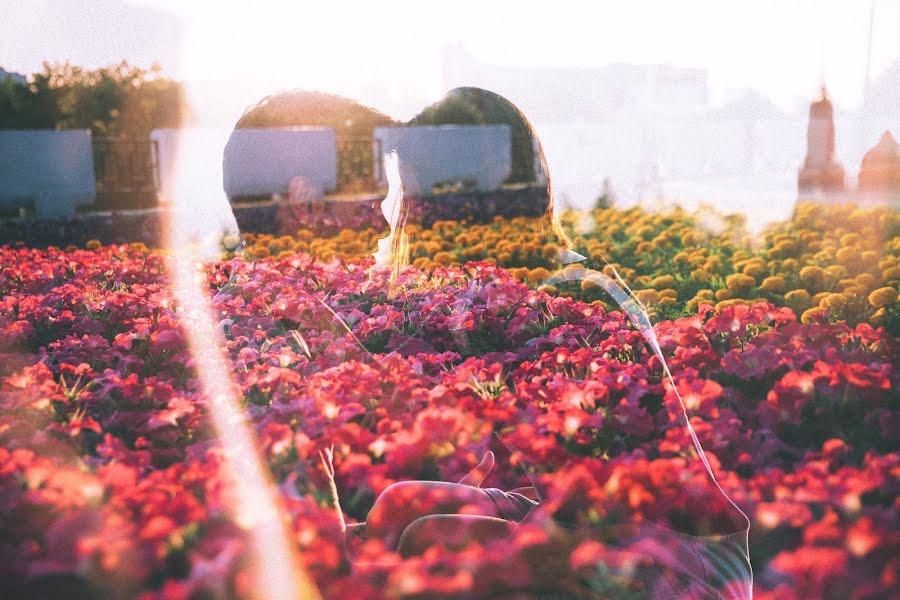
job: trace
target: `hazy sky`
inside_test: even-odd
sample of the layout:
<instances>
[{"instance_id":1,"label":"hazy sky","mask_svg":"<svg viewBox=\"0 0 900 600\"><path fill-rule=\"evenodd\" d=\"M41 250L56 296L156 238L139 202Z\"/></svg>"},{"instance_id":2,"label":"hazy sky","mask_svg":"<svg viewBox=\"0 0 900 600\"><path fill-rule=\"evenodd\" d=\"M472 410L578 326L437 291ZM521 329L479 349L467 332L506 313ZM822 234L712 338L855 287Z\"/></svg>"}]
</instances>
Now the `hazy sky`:
<instances>
[{"instance_id":1,"label":"hazy sky","mask_svg":"<svg viewBox=\"0 0 900 600\"><path fill-rule=\"evenodd\" d=\"M602 2L455 0L451 2L315 2L151 0L4 0L0 25L0 67L30 74L45 60L67 60L93 67L127 58L143 66L158 60L171 75L190 80L227 82L228 86L206 84L207 110L229 113L266 93L299 87L320 89L351 95L402 118L441 95L440 47L458 41L479 61L507 66L601 66L611 62L660 63L708 69L712 102L719 103L734 89L754 87L788 111L810 99L823 76L837 105L852 110L860 103L865 73L870 13L870 0L761 0L734 2L718 0L645 0ZM876 0L871 73L876 77L900 56L900 1Z\"/></svg>"}]
</instances>

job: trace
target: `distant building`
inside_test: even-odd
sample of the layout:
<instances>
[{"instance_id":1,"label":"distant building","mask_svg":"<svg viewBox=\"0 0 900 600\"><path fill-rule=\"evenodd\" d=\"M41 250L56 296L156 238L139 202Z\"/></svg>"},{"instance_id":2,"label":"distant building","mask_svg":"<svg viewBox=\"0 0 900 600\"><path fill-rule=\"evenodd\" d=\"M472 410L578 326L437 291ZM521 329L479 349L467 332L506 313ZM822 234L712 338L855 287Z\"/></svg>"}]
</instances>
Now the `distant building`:
<instances>
[{"instance_id":1,"label":"distant building","mask_svg":"<svg viewBox=\"0 0 900 600\"><path fill-rule=\"evenodd\" d=\"M17 84L22 85L27 85L27 78L25 75L13 72L9 72L2 68L0 68L0 83L10 80Z\"/></svg>"},{"instance_id":2,"label":"distant building","mask_svg":"<svg viewBox=\"0 0 900 600\"><path fill-rule=\"evenodd\" d=\"M834 200L843 195L845 189L843 165L835 159L835 131L833 106L823 85L821 99L811 102L807 135L807 151L805 161L799 173L798 182L800 200Z\"/></svg>"},{"instance_id":3,"label":"distant building","mask_svg":"<svg viewBox=\"0 0 900 600\"><path fill-rule=\"evenodd\" d=\"M443 84L448 89L460 86L481 86L513 99L533 121L601 121L617 114L645 110L683 114L706 109L708 105L708 79L706 70L674 67L667 65L643 65L616 63L594 68L529 68L492 65L476 60L459 44L445 46L442 51ZM565 93L565 102L560 101L559 93Z\"/></svg>"},{"instance_id":4,"label":"distant building","mask_svg":"<svg viewBox=\"0 0 900 600\"><path fill-rule=\"evenodd\" d=\"M900 146L889 131L885 131L878 144L868 151L863 158L859 174L859 192L868 196L878 196L895 201L900 201Z\"/></svg>"}]
</instances>

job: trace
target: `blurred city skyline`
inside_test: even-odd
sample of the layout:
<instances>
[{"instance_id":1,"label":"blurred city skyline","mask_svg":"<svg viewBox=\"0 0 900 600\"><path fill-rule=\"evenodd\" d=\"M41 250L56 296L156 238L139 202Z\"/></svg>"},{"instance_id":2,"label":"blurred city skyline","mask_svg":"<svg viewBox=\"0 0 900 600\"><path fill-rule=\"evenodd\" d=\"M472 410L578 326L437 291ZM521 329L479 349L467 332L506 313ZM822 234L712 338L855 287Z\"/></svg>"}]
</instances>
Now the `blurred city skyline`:
<instances>
[{"instance_id":1,"label":"blurred city skyline","mask_svg":"<svg viewBox=\"0 0 900 600\"><path fill-rule=\"evenodd\" d=\"M13 0L0 27L0 68L30 75L46 60L93 68L126 60L141 67L159 62L165 74L185 82L193 126L230 128L245 109L270 94L293 89L319 90L351 97L404 122L456 85L475 85L496 91L516 103L532 121L547 153L556 191L571 206L588 206L608 184L624 203L664 197L691 205L710 200L724 210L745 212L757 223L787 216L796 197L797 173L805 153L808 108L824 83L835 106L836 150L852 188L862 157L886 129L900 134L900 40L887 25L900 22L900 2L802 1L785 4L764 0L743 7L703 0L673 3L650 0L585 7L574 4L524 2L513 5L461 1L432 13L408 2L363 5L312 3L286 5L260 0L250 9L243 3L180 2L173 0L72 0Z\"/></svg>"},{"instance_id":2,"label":"blurred city skyline","mask_svg":"<svg viewBox=\"0 0 900 600\"><path fill-rule=\"evenodd\" d=\"M702 0L672 3L649 0L584 8L574 4L517 3L509 6L460 1L436 14L406 2L366 5L257 2L249 10L244 3L177 2L173 0L96 1L12 0L0 25L0 68L27 74L39 70L43 61L68 61L90 68L116 63L123 59L143 67L157 61L167 74L212 93L200 95L212 121L238 112L265 95L290 88L317 89L354 97L403 121L446 91L445 54L447 47L462 47L480 62L520 70L572 69L591 70L615 64L668 66L706 71L710 106L721 106L752 88L784 112L802 111L824 80L838 110L857 111L863 103L867 66L873 82L900 60L900 40L887 26L900 21L900 3L807 0L785 4L766 0L743 7ZM548 97L566 94L561 103L576 101L564 90L547 89ZM215 109L208 103L213 91L218 97Z\"/></svg>"}]
</instances>

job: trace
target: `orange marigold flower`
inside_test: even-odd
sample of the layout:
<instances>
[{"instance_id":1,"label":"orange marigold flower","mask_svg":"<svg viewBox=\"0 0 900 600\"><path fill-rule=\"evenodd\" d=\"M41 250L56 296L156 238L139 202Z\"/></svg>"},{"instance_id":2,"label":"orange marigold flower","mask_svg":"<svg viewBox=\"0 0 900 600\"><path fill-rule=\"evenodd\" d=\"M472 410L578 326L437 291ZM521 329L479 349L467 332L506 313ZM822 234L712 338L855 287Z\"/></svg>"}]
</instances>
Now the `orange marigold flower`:
<instances>
[{"instance_id":1,"label":"orange marigold flower","mask_svg":"<svg viewBox=\"0 0 900 600\"><path fill-rule=\"evenodd\" d=\"M868 297L868 301L873 307L878 308L891 305L897 302L898 298L898 294L896 289L892 287L882 287L871 292Z\"/></svg>"},{"instance_id":2,"label":"orange marigold flower","mask_svg":"<svg viewBox=\"0 0 900 600\"><path fill-rule=\"evenodd\" d=\"M756 281L753 277L740 273L734 273L726 277L726 287L731 290L735 291L742 290L748 290L756 285Z\"/></svg>"},{"instance_id":3,"label":"orange marigold flower","mask_svg":"<svg viewBox=\"0 0 900 600\"><path fill-rule=\"evenodd\" d=\"M777 293L783 292L785 288L785 281L783 277L779 276L771 276L764 279L760 287L764 290Z\"/></svg>"}]
</instances>

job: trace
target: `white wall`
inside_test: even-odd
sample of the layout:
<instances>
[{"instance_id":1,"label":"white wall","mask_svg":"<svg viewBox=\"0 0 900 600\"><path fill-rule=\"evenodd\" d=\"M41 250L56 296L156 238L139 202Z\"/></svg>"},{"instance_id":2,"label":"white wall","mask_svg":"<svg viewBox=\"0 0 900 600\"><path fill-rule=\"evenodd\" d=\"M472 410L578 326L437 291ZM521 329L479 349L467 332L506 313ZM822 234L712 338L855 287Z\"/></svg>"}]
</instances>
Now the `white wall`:
<instances>
[{"instance_id":1,"label":"white wall","mask_svg":"<svg viewBox=\"0 0 900 600\"><path fill-rule=\"evenodd\" d=\"M175 195L174 184L178 170L197 170L193 178L211 179L200 186L208 195L215 190L222 191L229 197L240 195L261 195L273 193L286 193L291 179L296 176L303 176L325 191L333 191L337 186L337 156L336 137L333 129L299 127L295 128L249 129L156 129L150 135L159 145L160 199L166 202Z\"/></svg>"},{"instance_id":2,"label":"white wall","mask_svg":"<svg viewBox=\"0 0 900 600\"><path fill-rule=\"evenodd\" d=\"M38 218L55 218L71 216L77 206L94 204L96 193L90 131L86 130L10 130L0 132L0 206L6 208L33 207Z\"/></svg>"},{"instance_id":3,"label":"white wall","mask_svg":"<svg viewBox=\"0 0 900 600\"><path fill-rule=\"evenodd\" d=\"M385 155L396 149L399 157L401 177L405 192L411 195L430 195L435 184L472 179L478 191L489 191L497 189L508 177L511 171L511 138L509 125L444 125L379 128L374 129L374 138L381 142L381 150ZM381 156L376 156L376 160L382 160Z\"/></svg>"},{"instance_id":4,"label":"white wall","mask_svg":"<svg viewBox=\"0 0 900 600\"><path fill-rule=\"evenodd\" d=\"M227 196L286 193L292 177L303 176L324 193L337 189L337 147L335 130L326 128L298 127L293 128L240 129L234 131L224 150L224 185Z\"/></svg>"}]
</instances>

